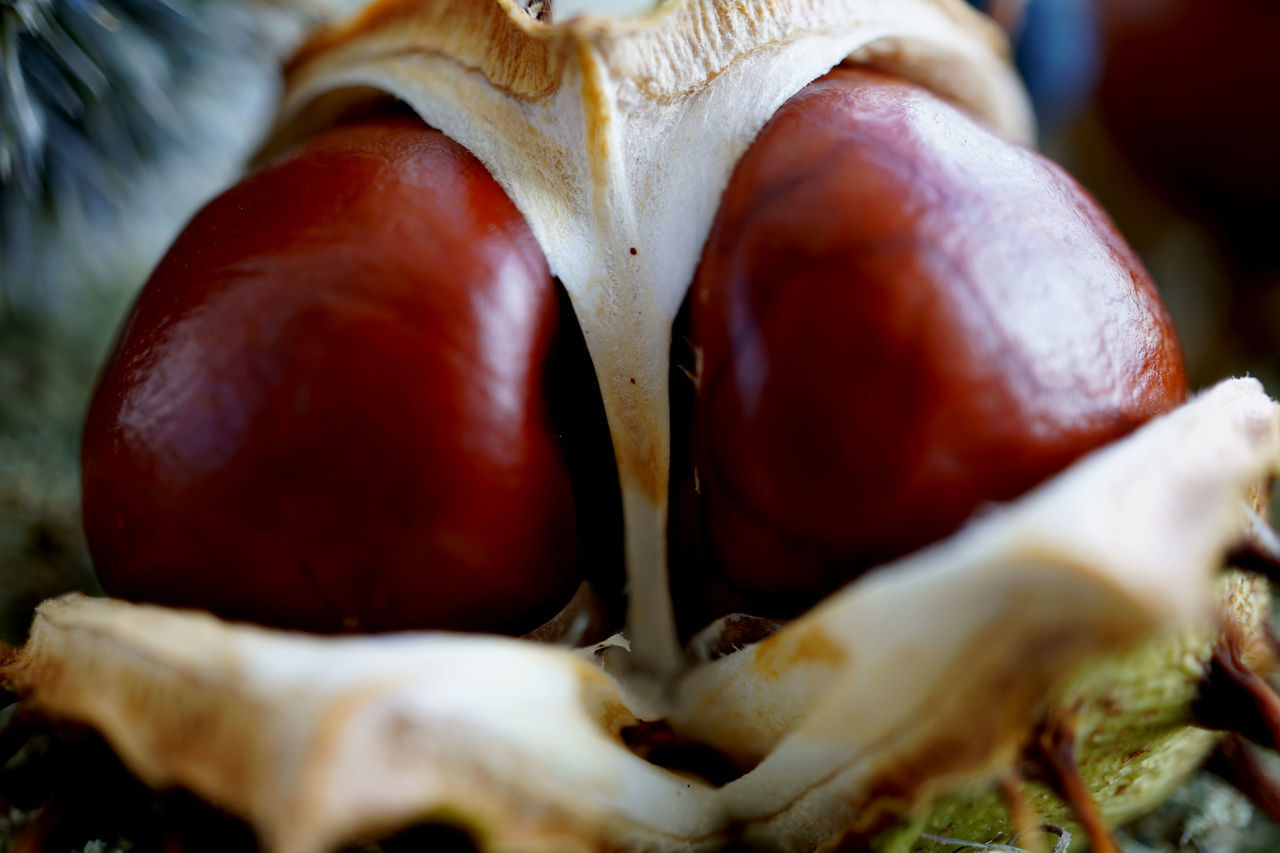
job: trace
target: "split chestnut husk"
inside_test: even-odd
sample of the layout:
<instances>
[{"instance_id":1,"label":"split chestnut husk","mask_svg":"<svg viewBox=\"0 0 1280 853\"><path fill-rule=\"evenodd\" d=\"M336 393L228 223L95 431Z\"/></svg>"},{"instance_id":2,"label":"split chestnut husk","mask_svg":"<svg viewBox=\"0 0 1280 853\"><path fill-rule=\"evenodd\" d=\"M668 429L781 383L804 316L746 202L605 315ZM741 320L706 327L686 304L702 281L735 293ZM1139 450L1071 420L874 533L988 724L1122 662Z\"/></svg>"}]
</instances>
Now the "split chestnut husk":
<instances>
[{"instance_id":1,"label":"split chestnut husk","mask_svg":"<svg viewBox=\"0 0 1280 853\"><path fill-rule=\"evenodd\" d=\"M1222 744L1217 760L1245 768L1249 744L1280 744L1280 703L1261 678L1277 666L1266 628L1268 585L1256 572L1280 563L1262 514L1269 480L1280 468L1280 409L1254 380L1228 380L1189 399L1159 301L1119 238L1098 252L1132 290L1102 304L1140 302L1153 331L1140 363L1152 398L1114 390L1136 410L1035 472L1032 490L980 495L921 540L857 567L860 577L814 591L826 597L788 621L720 613L682 646L667 564L672 440L668 384L673 324L692 283L715 273L702 254L732 174L766 123L801 89L840 63L871 69L895 91L932 92L1004 138L1029 139L1028 109L993 25L952 0L769 0L672 0L637 18L552 21L511 0L383 0L346 25L320 34L294 60L267 157L372 135L378 164L430 147L466 176L455 186L341 161L275 159L257 181L304 162L300 193L324 183L326 161L369 175L351 208L373 219L427 191L492 198L505 223L484 229L499 248L464 247L502 268L511 236L537 288L559 278L583 332L612 439L625 529L626 621L619 634L584 646L591 590L533 635L562 643L442 631L327 637L241 624L174 607L70 596L43 605L26 646L6 657L0 675L31 709L97 730L132 772L153 789L181 788L248 823L264 848L289 853L336 851L425 823L459 827L481 850L909 850L953 840L1012 842L1046 824L1105 851L1110 827L1151 807ZM469 220L439 204L413 240L349 241L325 269L371 254L401 268L451 269L415 243ZM164 288L148 291L136 316L172 310L207 247L178 245ZM394 99L449 138L426 137L415 122L354 123ZM1092 227L1110 228L1102 214L1055 178L1049 182ZM312 340L316 389L342 359ZM525 341L514 332L494 337L542 358L549 331ZM417 316L419 293L397 288L395 320ZM247 312L248 344L270 337L271 317ZM551 441L540 399L526 402L538 441ZM221 206L223 222L256 204L251 192ZM887 393L912 391L909 375L884 374ZM936 497L932 486L902 499L909 513ZM253 273L261 268L225 257L210 268ZM476 292L441 275L457 306ZM181 562L182 535L153 567ZM933 114L922 93L911 114L929 127ZM408 456L428 452L408 440L382 450ZM126 363L148 367L157 347L141 347ZM125 469L103 472L103 482L128 489ZM314 223L289 222L282 232L310 234ZM550 584L565 597L578 574ZM1041 344L1049 333L999 338ZM559 568L565 533L546 560ZM359 398L362 380L338 377ZM403 613L421 602L388 600ZM539 317L553 311L545 288Z\"/></svg>"},{"instance_id":2,"label":"split chestnut husk","mask_svg":"<svg viewBox=\"0 0 1280 853\"><path fill-rule=\"evenodd\" d=\"M101 731L129 767L152 787L181 787L251 823L268 850L326 851L426 820L461 825L487 850L714 850L739 841L766 850L810 850L843 838L853 849L894 838L907 850L925 827L973 839L1012 833L1004 806L985 795L1018 774L1036 735L1069 725L1080 743L1076 769L1108 825L1149 807L1203 760L1220 736L1195 726L1191 713L1216 644L1229 642L1248 666L1272 665L1265 635L1267 593L1261 580L1221 569L1226 551L1245 537L1244 502L1280 458L1280 412L1253 381L1229 381L1083 461L1014 503L990 512L935 546L876 571L758 643L687 671L659 695L616 665L628 653L622 638L575 652L507 638L436 633L324 639L220 622L208 615L73 596L43 605L28 645L5 662L4 677L32 706ZM631 751L626 734L642 721L663 719L684 738L714 747L746 772L721 786L655 765ZM1079 818L1050 795L1034 798L1036 819L1075 828Z\"/></svg>"}]
</instances>

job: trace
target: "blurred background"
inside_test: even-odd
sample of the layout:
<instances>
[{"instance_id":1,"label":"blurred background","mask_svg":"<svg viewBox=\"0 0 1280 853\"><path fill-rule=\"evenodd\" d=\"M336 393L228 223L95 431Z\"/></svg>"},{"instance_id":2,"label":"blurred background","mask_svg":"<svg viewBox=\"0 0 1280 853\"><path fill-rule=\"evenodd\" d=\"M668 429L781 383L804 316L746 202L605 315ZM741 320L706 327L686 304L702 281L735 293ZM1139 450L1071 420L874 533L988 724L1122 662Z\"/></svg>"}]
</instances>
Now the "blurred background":
<instances>
[{"instance_id":1,"label":"blurred background","mask_svg":"<svg viewBox=\"0 0 1280 853\"><path fill-rule=\"evenodd\" d=\"M235 179L269 123L278 93L278 64L308 28L357 4L355 0L0 0L0 640L19 642L34 602L69 588L93 590L94 584L79 527L78 435L98 367L131 299L164 249L195 209Z\"/></svg>"},{"instance_id":2,"label":"blurred background","mask_svg":"<svg viewBox=\"0 0 1280 853\"><path fill-rule=\"evenodd\" d=\"M195 209L234 178L264 131L277 94L276 67L305 29L360 2L351 0L0 0L0 637L19 642L33 603L69 588L94 589L79 526L77 463L79 429L98 366L133 295L164 248ZM1275 0L971 0L1006 28L1041 121L1041 145L1099 197L1158 280L1181 334L1193 384L1199 388L1227 375L1252 374L1280 394L1280 31L1280 3ZM1125 839L1129 850L1276 850L1280 838L1229 791L1205 777ZM574 12L582 0L562 0L557 13Z\"/></svg>"},{"instance_id":3,"label":"blurred background","mask_svg":"<svg viewBox=\"0 0 1280 853\"><path fill-rule=\"evenodd\" d=\"M1280 364L1280 79L1280 4L1269 0L973 0L1011 32L1017 64L1034 99L1041 128L1041 148L1064 165L1099 198L1153 274L1178 325L1194 386L1204 386L1230 374L1253 373L1275 394Z\"/></svg>"}]
</instances>

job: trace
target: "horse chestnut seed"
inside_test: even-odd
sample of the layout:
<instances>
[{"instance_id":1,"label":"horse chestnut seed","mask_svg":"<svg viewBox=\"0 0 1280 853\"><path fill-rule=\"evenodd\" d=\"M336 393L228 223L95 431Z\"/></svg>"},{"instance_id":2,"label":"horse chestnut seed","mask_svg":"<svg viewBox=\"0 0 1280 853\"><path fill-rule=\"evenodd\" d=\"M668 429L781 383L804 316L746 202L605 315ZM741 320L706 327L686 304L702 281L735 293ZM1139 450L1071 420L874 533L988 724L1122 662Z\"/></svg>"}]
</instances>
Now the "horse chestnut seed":
<instances>
[{"instance_id":1,"label":"horse chestnut seed","mask_svg":"<svg viewBox=\"0 0 1280 853\"><path fill-rule=\"evenodd\" d=\"M949 534L983 502L1011 499L1080 456L1184 401L1188 387L1177 338L1150 278L1100 208L1072 179L1037 153L1006 143L926 91L871 71L840 69L806 88L777 111L736 168L709 238L691 296L690 336L702 359L699 395L694 406L692 458L701 492L701 522L720 572L756 615L790 615L862 571Z\"/></svg>"},{"instance_id":2,"label":"horse chestnut seed","mask_svg":"<svg viewBox=\"0 0 1280 853\"><path fill-rule=\"evenodd\" d=\"M576 587L574 503L568 474L550 417L546 363L558 323L558 292L541 252L520 214L480 163L457 144L408 117L384 116L334 128L212 202L190 222L142 292L107 364L87 419L83 443L84 518L89 545L105 589L121 597L209 609L221 616L318 631L429 628L524 631L554 615Z\"/></svg>"}]
</instances>

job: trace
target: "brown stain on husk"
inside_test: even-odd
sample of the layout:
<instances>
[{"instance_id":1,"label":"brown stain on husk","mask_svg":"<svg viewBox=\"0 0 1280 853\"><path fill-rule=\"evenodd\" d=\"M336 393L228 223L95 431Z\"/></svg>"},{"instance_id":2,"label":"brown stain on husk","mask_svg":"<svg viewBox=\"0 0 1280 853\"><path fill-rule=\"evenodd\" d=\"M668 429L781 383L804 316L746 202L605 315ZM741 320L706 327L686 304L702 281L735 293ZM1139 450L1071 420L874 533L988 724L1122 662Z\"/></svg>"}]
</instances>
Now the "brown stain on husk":
<instances>
[{"instance_id":1,"label":"brown stain on husk","mask_svg":"<svg viewBox=\"0 0 1280 853\"><path fill-rule=\"evenodd\" d=\"M784 632L772 635L761 641L756 647L751 664L756 674L765 681L774 681L790 670L805 665L827 666L834 669L846 665L849 659L847 652L819 626L812 626L795 635Z\"/></svg>"}]
</instances>

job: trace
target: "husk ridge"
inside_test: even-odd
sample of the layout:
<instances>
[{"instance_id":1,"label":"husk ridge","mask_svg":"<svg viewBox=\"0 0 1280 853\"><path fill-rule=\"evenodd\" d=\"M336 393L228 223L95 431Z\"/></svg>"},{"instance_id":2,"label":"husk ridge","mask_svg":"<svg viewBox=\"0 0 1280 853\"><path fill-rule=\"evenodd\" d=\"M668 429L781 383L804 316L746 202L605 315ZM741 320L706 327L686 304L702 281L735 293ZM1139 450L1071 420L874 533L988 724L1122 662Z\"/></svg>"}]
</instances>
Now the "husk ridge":
<instances>
[{"instance_id":1,"label":"husk ridge","mask_svg":"<svg viewBox=\"0 0 1280 853\"><path fill-rule=\"evenodd\" d=\"M70 597L43 606L29 645L3 665L2 677L35 705L99 729L149 785L186 787L252 823L268 849L320 853L355 837L441 813L472 823L493 850L700 850L742 840L763 849L811 849L852 834L875 834L955 791L985 790L1015 762L1029 726L1072 691L1079 669L1176 630L1207 631L1212 576L1240 530L1238 503L1280 459L1280 418L1256 382L1230 381L933 547L871 574L760 643L690 670L675 642L664 570L668 451L667 376L671 326L729 171L774 108L807 82L847 58L876 65L928 85L1013 137L1029 137L1028 113L993 29L956 0L673 0L641 20L535 22L510 0L383 0L350 25L319 36L294 62L272 151L328 119L326 97L391 94L476 154L514 198L572 297L599 376L617 446L627 519L632 590L630 665L595 666L583 654L508 640L439 634L352 640L293 636L158 608ZM681 733L737 759L745 774L719 789L649 764L626 749L618 734L638 718L661 715ZM969 725L992 693L1001 697L1000 711ZM931 626L924 642L906 632L911 624ZM1111 511L1091 516L1091 500Z\"/></svg>"},{"instance_id":2,"label":"husk ridge","mask_svg":"<svg viewBox=\"0 0 1280 853\"><path fill-rule=\"evenodd\" d=\"M4 680L36 706L99 730L140 777L156 787L179 785L251 821L270 850L319 853L360 835L440 813L465 816L494 849L715 850L734 838L762 849L810 849L850 833L874 835L956 793L988 789L1016 763L1028 732L1055 705L1096 687L1098 680L1076 674L1137 646L1188 631L1212 637L1219 616L1247 638L1263 629L1257 600L1235 588L1216 612L1209 592L1224 553L1242 534L1236 513L1256 482L1274 471L1280 458L1280 409L1249 379L1228 382L1077 464L1021 500L980 517L954 537L862 579L761 642L693 669L680 679L662 714L679 732L743 758L744 775L719 788L650 764L626 748L620 733L637 722L626 669L608 672L575 652L512 639L435 633L327 639L224 623L205 615L72 595L43 605L30 643L3 667ZM1116 495L1114 484L1135 477L1129 520L1164 530L1173 539L1158 577L1135 565L1121 532L1100 533L1080 510ZM1186 669L1176 656L1169 671ZM1179 453L1194 436L1194 452Z\"/></svg>"},{"instance_id":3,"label":"husk ridge","mask_svg":"<svg viewBox=\"0 0 1280 853\"><path fill-rule=\"evenodd\" d=\"M930 85L1006 134L1026 140L1032 133L1029 107L1014 74L1001 57L996 28L957 0L679 0L637 19L611 20L586 16L551 25L533 20L508 0L383 0L346 28L321 36L291 65L280 121L268 150L285 145L329 115L308 118L308 108L339 92L381 91L399 99L480 158L521 211L570 297L596 370L614 442L624 507L632 608L628 618L636 666L664 677L683 667L667 593L665 538L670 441L668 371L672 327L733 166L772 112L801 87L852 55Z\"/></svg>"}]
</instances>

